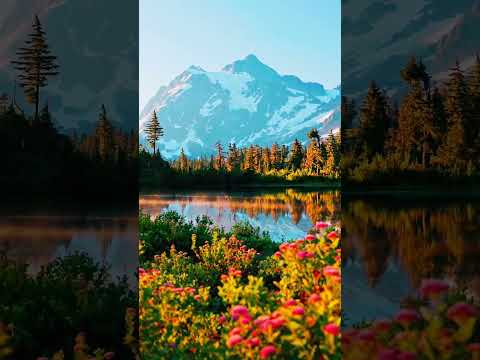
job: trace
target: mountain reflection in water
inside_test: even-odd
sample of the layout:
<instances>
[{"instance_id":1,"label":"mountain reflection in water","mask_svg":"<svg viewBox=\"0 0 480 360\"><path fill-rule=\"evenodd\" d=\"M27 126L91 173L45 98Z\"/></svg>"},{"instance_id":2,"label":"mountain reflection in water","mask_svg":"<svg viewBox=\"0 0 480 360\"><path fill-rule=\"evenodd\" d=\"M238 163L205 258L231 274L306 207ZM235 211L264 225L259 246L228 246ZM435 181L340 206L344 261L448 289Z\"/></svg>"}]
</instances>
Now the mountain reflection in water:
<instances>
[{"instance_id":1,"label":"mountain reflection in water","mask_svg":"<svg viewBox=\"0 0 480 360\"><path fill-rule=\"evenodd\" d=\"M344 288L342 296L344 313L347 319L359 321L364 318L378 318L388 315L397 310L400 303L406 297L415 293L422 279L436 277L450 280L461 287L466 287L471 296L480 297L480 263L478 259L480 252L480 201L476 199L465 200L411 199L396 200L377 198L342 199L342 259Z\"/></svg>"},{"instance_id":2,"label":"mountain reflection in water","mask_svg":"<svg viewBox=\"0 0 480 360\"><path fill-rule=\"evenodd\" d=\"M253 225L269 232L272 238L277 241L286 240L303 237L316 221L323 220L338 222L340 214L340 197L339 192L299 191L290 189L274 192L259 192L213 193L197 192L170 194L141 195L139 206L142 211L154 217L162 212L172 210L176 211L190 220L195 220L197 216L208 215L218 225L229 229L238 221L248 221Z\"/></svg>"}]
</instances>

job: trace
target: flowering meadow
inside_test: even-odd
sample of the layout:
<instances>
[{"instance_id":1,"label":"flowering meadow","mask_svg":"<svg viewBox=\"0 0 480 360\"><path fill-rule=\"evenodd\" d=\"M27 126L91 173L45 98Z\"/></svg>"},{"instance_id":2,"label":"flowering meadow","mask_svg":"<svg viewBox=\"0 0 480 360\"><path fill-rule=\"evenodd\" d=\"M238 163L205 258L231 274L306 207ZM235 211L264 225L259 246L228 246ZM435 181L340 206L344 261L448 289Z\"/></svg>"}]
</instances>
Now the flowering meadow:
<instances>
[{"instance_id":1,"label":"flowering meadow","mask_svg":"<svg viewBox=\"0 0 480 360\"><path fill-rule=\"evenodd\" d=\"M246 241L234 233L220 235L217 231L203 233L199 235L193 230L189 242L190 248L179 250L173 241L155 256L145 256L146 248L151 254L152 246L151 241L156 238L154 229L159 220L142 217L140 223L142 267L139 272L139 327L140 349L142 359L340 359L341 280L340 263L340 230L328 223L317 222L314 229L302 239L281 244L273 244L276 251L271 254L262 253L255 247L255 240ZM263 238L262 249L269 248Z\"/></svg>"},{"instance_id":2,"label":"flowering meadow","mask_svg":"<svg viewBox=\"0 0 480 360\"><path fill-rule=\"evenodd\" d=\"M447 360L480 359L480 333L478 321L479 309L458 289L453 289L450 284L442 280L434 279L424 279L419 290L420 298L410 300L408 306L401 309L393 319L378 320L368 325L346 330L342 334L342 341L343 359L350 360L368 360L372 359L389 360L413 360L417 359L434 360Z\"/></svg>"}]
</instances>

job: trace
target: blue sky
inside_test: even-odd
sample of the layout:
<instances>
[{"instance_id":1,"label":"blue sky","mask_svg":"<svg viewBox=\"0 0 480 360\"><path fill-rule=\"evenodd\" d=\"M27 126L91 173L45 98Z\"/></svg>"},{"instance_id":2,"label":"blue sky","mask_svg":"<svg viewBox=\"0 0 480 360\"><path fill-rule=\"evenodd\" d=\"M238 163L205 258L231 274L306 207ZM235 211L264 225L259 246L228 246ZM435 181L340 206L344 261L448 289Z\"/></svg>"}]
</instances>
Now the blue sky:
<instances>
[{"instance_id":1,"label":"blue sky","mask_svg":"<svg viewBox=\"0 0 480 360\"><path fill-rule=\"evenodd\" d=\"M291 74L299 76L302 80L320 82L328 88L332 88L340 84L341 72L341 35L340 0L299 0L295 1L261 0L140 0L140 107L142 107L161 85L166 85L175 77L191 65L197 65L209 71L218 71L225 65L253 53L263 62L283 74Z\"/></svg>"}]
</instances>

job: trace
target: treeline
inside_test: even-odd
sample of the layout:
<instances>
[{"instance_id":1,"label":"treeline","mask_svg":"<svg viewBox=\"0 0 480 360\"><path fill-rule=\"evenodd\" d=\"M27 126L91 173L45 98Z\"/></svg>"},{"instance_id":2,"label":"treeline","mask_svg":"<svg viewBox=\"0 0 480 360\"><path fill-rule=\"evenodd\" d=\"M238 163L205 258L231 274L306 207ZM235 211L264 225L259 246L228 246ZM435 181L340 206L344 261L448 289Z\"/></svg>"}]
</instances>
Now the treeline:
<instances>
[{"instance_id":1,"label":"treeline","mask_svg":"<svg viewBox=\"0 0 480 360\"><path fill-rule=\"evenodd\" d=\"M136 184L138 160L138 135L137 131L125 132L115 127L108 117L103 105L94 130L91 134L71 135L60 133L55 126L52 116L47 106L40 110L37 120L28 117L12 102L9 106L0 110L0 148L1 168L0 187L4 193L14 195L67 195L71 197L88 193L102 196Z\"/></svg>"},{"instance_id":2,"label":"treeline","mask_svg":"<svg viewBox=\"0 0 480 360\"><path fill-rule=\"evenodd\" d=\"M449 71L448 78L442 85L432 85L431 78L422 62L413 57L399 73L409 89L399 104L394 102L373 81L369 87L368 92L359 108L352 99L342 97L342 134L343 138L342 159L343 181L361 183L398 183L405 179L431 179L448 181L478 177L480 169L480 59L477 55L475 64L469 72L464 72L458 63Z\"/></svg>"},{"instance_id":3,"label":"treeline","mask_svg":"<svg viewBox=\"0 0 480 360\"><path fill-rule=\"evenodd\" d=\"M258 145L252 145L248 147L239 147L231 142L225 150L221 143L217 143L214 150L214 155L197 158L189 158L182 148L178 158L169 162L162 160L159 152L152 154L142 147L140 154L141 177L144 184L150 177L150 185L155 186L152 176L157 172L158 185L186 186L211 185L243 185L254 183L309 182L323 180L337 181L340 174L340 134L330 133L328 137L322 138L315 128L309 134L309 143L305 146L298 140L294 141L291 146L274 144L270 147L262 147ZM159 172L163 172L163 177Z\"/></svg>"}]
</instances>

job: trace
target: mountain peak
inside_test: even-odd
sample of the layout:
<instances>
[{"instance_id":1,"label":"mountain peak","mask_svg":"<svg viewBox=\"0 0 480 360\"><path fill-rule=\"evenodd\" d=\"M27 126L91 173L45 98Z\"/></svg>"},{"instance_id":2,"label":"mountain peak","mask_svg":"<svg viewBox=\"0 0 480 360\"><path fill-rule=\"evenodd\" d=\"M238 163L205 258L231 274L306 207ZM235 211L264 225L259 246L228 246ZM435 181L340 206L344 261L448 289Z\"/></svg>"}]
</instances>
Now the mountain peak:
<instances>
[{"instance_id":1,"label":"mountain peak","mask_svg":"<svg viewBox=\"0 0 480 360\"><path fill-rule=\"evenodd\" d=\"M260 61L255 55L249 54L245 58L236 61L231 64L225 66L222 70L226 72L235 73L247 73L251 75L255 78L262 77L260 78L271 77L277 77L279 76L277 72L265 64Z\"/></svg>"}]
</instances>

